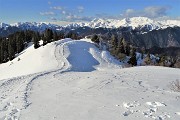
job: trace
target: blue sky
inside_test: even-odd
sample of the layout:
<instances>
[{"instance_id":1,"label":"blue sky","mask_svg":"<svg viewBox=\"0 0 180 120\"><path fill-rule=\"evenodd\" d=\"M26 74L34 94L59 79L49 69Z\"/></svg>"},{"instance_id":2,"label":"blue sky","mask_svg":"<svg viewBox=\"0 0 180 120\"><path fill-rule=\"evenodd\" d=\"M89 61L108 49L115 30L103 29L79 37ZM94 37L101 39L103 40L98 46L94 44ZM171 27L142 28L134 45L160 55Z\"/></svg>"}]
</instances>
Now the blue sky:
<instances>
[{"instance_id":1,"label":"blue sky","mask_svg":"<svg viewBox=\"0 0 180 120\"><path fill-rule=\"evenodd\" d=\"M170 19L168 18L179 19L180 17L180 0L0 0L0 22L10 23L21 22L28 22L26 21L33 22L31 21L40 22L49 22L60 23L62 22L60 21L65 21L61 23L69 22L82 21L89 21L95 18L108 18L121 19L127 17L143 16L148 17L154 19Z\"/></svg>"}]
</instances>

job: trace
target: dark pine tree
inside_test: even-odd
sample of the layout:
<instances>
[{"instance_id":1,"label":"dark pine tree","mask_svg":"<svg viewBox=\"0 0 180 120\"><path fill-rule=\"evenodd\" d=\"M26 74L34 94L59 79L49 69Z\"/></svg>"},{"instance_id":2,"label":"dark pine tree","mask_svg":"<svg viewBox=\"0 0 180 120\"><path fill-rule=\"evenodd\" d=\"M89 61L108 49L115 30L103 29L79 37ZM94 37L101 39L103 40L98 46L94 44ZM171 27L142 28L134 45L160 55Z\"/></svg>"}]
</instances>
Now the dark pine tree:
<instances>
[{"instance_id":1,"label":"dark pine tree","mask_svg":"<svg viewBox=\"0 0 180 120\"><path fill-rule=\"evenodd\" d=\"M53 41L53 31L50 29L46 29L44 33L43 45L47 45L45 44L49 43Z\"/></svg>"},{"instance_id":2,"label":"dark pine tree","mask_svg":"<svg viewBox=\"0 0 180 120\"><path fill-rule=\"evenodd\" d=\"M94 34L96 35L93 35L91 41L96 42L94 43L99 43L100 42L99 39L98 35Z\"/></svg>"},{"instance_id":3,"label":"dark pine tree","mask_svg":"<svg viewBox=\"0 0 180 120\"><path fill-rule=\"evenodd\" d=\"M33 38L32 37L34 44L34 48L36 49L41 46L39 44L40 36L38 32L36 33L34 33Z\"/></svg>"},{"instance_id":4,"label":"dark pine tree","mask_svg":"<svg viewBox=\"0 0 180 120\"><path fill-rule=\"evenodd\" d=\"M125 51L123 41L123 37L122 39L118 41L117 52L118 53L125 53Z\"/></svg>"},{"instance_id":5,"label":"dark pine tree","mask_svg":"<svg viewBox=\"0 0 180 120\"><path fill-rule=\"evenodd\" d=\"M24 48L24 41L25 37L22 33L18 33L15 35L16 41L17 53L20 53Z\"/></svg>"},{"instance_id":6,"label":"dark pine tree","mask_svg":"<svg viewBox=\"0 0 180 120\"><path fill-rule=\"evenodd\" d=\"M53 41L57 41L58 40L58 36L56 31L54 31L53 36Z\"/></svg>"},{"instance_id":7,"label":"dark pine tree","mask_svg":"<svg viewBox=\"0 0 180 120\"><path fill-rule=\"evenodd\" d=\"M15 56L15 52L13 46L13 40L9 39L8 44L8 50L9 60L13 60Z\"/></svg>"},{"instance_id":8,"label":"dark pine tree","mask_svg":"<svg viewBox=\"0 0 180 120\"><path fill-rule=\"evenodd\" d=\"M130 45L128 43L125 47L125 53L128 57L130 54Z\"/></svg>"},{"instance_id":9,"label":"dark pine tree","mask_svg":"<svg viewBox=\"0 0 180 120\"><path fill-rule=\"evenodd\" d=\"M115 50L116 49L118 45L118 41L116 36L114 34L111 36L110 47L111 49Z\"/></svg>"},{"instance_id":10,"label":"dark pine tree","mask_svg":"<svg viewBox=\"0 0 180 120\"><path fill-rule=\"evenodd\" d=\"M1 45L1 59L3 63L8 61L8 40L5 39L7 38L3 38Z\"/></svg>"},{"instance_id":11,"label":"dark pine tree","mask_svg":"<svg viewBox=\"0 0 180 120\"><path fill-rule=\"evenodd\" d=\"M65 38L65 34L62 32L61 32L58 34L59 38L60 39L64 39Z\"/></svg>"},{"instance_id":12,"label":"dark pine tree","mask_svg":"<svg viewBox=\"0 0 180 120\"><path fill-rule=\"evenodd\" d=\"M137 64L136 54L136 50L137 49L133 48L132 47L130 55L131 57L128 62L130 64L133 66L136 66Z\"/></svg>"},{"instance_id":13,"label":"dark pine tree","mask_svg":"<svg viewBox=\"0 0 180 120\"><path fill-rule=\"evenodd\" d=\"M2 39L0 39L0 63L4 62L3 61L3 59L1 55L3 53L2 50Z\"/></svg>"}]
</instances>

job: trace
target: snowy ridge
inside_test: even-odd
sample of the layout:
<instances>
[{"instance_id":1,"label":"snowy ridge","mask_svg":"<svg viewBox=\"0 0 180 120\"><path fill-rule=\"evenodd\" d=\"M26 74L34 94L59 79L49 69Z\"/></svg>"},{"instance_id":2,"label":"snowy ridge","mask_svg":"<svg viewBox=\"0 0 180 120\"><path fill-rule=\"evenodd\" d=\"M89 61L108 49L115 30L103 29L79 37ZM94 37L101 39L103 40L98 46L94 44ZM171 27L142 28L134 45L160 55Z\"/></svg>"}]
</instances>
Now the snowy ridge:
<instances>
[{"instance_id":1,"label":"snowy ridge","mask_svg":"<svg viewBox=\"0 0 180 120\"><path fill-rule=\"evenodd\" d=\"M5 28L5 29L10 26L10 25L3 23L0 22L0 28Z\"/></svg>"},{"instance_id":2,"label":"snowy ridge","mask_svg":"<svg viewBox=\"0 0 180 120\"><path fill-rule=\"evenodd\" d=\"M134 29L138 27L148 27L149 30L151 30L163 28L178 26L180 26L180 21L176 20L157 21L150 19L146 17L135 17L131 18L126 18L121 20L113 19L95 19L88 23L76 23L70 24L64 27L85 27L85 26L93 28L100 28L98 27L107 28L111 28L128 27L132 27L130 28Z\"/></svg>"},{"instance_id":3,"label":"snowy ridge","mask_svg":"<svg viewBox=\"0 0 180 120\"><path fill-rule=\"evenodd\" d=\"M178 92L170 90L170 83L180 78L180 70L178 69L154 66L148 66L119 69L124 65L112 57L107 51L101 50L94 45L90 40L86 39L78 40L65 39L50 43L37 49L34 49L31 43L28 48L22 52L12 61L0 65L0 120L55 120L53 119L62 120L110 120L170 120L179 120L180 116L179 105L180 107L180 97Z\"/></svg>"},{"instance_id":4,"label":"snowy ridge","mask_svg":"<svg viewBox=\"0 0 180 120\"><path fill-rule=\"evenodd\" d=\"M101 69L110 67L111 68L121 68L121 63L110 55L108 51L104 51L100 50L88 39L76 40L77 41L70 39L63 39L65 40L60 40L41 47L36 50L33 45L34 44L30 44L28 48L21 52L19 56L18 56L13 60L6 63L0 65L0 79L4 79L14 77L30 74L47 71L57 69L61 69L65 67L66 67L66 70L77 71L85 72L86 71L91 71L96 69ZM32 58L36 58L37 59L32 59ZM18 69L18 71L15 70ZM47 62L50 61L52 62ZM28 66L30 65L31 67Z\"/></svg>"},{"instance_id":5,"label":"snowy ridge","mask_svg":"<svg viewBox=\"0 0 180 120\"><path fill-rule=\"evenodd\" d=\"M13 26L14 26L19 28L23 30L33 30L42 32L43 31L48 28L55 30L57 30L62 29L60 28L62 27L57 25L44 22L39 22L41 23L35 22L20 22L16 23L10 25Z\"/></svg>"},{"instance_id":6,"label":"snowy ridge","mask_svg":"<svg viewBox=\"0 0 180 120\"><path fill-rule=\"evenodd\" d=\"M155 29L159 29L164 28L162 29L169 27L180 26L180 20L168 20L158 21L150 19L146 17L134 17L130 18L126 18L121 20L113 19L97 19L97 18L89 22L85 22L73 23L63 26L61 26L44 22L36 23L38 22L20 22L12 24L9 25L4 23L0 23L0 28L6 27L13 26L20 28L24 30L30 29L31 30L35 30L42 31L46 29L46 28L50 28L56 30L60 30L63 28L75 28L82 27L99 28L114 28L125 27L129 27L133 29L137 28L141 28L145 27L150 31Z\"/></svg>"}]
</instances>

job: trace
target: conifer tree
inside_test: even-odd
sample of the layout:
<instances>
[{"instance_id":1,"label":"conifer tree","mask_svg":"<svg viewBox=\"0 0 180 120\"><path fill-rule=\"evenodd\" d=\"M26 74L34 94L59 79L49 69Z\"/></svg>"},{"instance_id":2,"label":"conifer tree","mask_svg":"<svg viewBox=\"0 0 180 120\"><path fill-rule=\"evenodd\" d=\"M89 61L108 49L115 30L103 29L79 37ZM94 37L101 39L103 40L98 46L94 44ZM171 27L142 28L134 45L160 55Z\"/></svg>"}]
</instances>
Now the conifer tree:
<instances>
[{"instance_id":1,"label":"conifer tree","mask_svg":"<svg viewBox=\"0 0 180 120\"><path fill-rule=\"evenodd\" d=\"M115 50L116 49L118 45L117 44L118 42L116 41L118 41L116 36L114 34L111 36L110 47Z\"/></svg>"},{"instance_id":2,"label":"conifer tree","mask_svg":"<svg viewBox=\"0 0 180 120\"><path fill-rule=\"evenodd\" d=\"M64 39L65 38L65 34L62 32L60 32L58 36L59 36L59 39Z\"/></svg>"},{"instance_id":3,"label":"conifer tree","mask_svg":"<svg viewBox=\"0 0 180 120\"><path fill-rule=\"evenodd\" d=\"M91 41L96 42L94 43L99 43L100 42L99 39L98 35L94 34L92 37Z\"/></svg>"},{"instance_id":4,"label":"conifer tree","mask_svg":"<svg viewBox=\"0 0 180 120\"><path fill-rule=\"evenodd\" d=\"M15 56L15 52L13 46L12 40L10 39L9 38L8 46L8 50L9 60L13 60Z\"/></svg>"},{"instance_id":5,"label":"conifer tree","mask_svg":"<svg viewBox=\"0 0 180 120\"><path fill-rule=\"evenodd\" d=\"M130 45L128 43L125 47L125 53L128 57L130 54Z\"/></svg>"},{"instance_id":6,"label":"conifer tree","mask_svg":"<svg viewBox=\"0 0 180 120\"><path fill-rule=\"evenodd\" d=\"M3 57L2 54L3 54L2 43L2 39L0 42L0 63L4 62L3 61Z\"/></svg>"},{"instance_id":7,"label":"conifer tree","mask_svg":"<svg viewBox=\"0 0 180 120\"><path fill-rule=\"evenodd\" d=\"M132 47L130 55L131 57L128 62L130 64L133 66L136 66L137 64L136 54L136 50L137 49L133 48Z\"/></svg>"},{"instance_id":8,"label":"conifer tree","mask_svg":"<svg viewBox=\"0 0 180 120\"><path fill-rule=\"evenodd\" d=\"M34 47L36 50L39 46L40 48L39 41L40 37L38 32L36 33L34 33L33 38L32 38L34 43Z\"/></svg>"},{"instance_id":9,"label":"conifer tree","mask_svg":"<svg viewBox=\"0 0 180 120\"><path fill-rule=\"evenodd\" d=\"M20 37L22 36L18 35L16 37L16 41L17 53L20 53L24 48L24 44L22 39L24 39Z\"/></svg>"},{"instance_id":10,"label":"conifer tree","mask_svg":"<svg viewBox=\"0 0 180 120\"><path fill-rule=\"evenodd\" d=\"M7 45L6 40L2 40L1 47L1 59L2 63L6 62L8 58L7 47Z\"/></svg>"},{"instance_id":11,"label":"conifer tree","mask_svg":"<svg viewBox=\"0 0 180 120\"><path fill-rule=\"evenodd\" d=\"M58 36L56 30L53 35L53 41L57 41L58 40Z\"/></svg>"},{"instance_id":12,"label":"conifer tree","mask_svg":"<svg viewBox=\"0 0 180 120\"><path fill-rule=\"evenodd\" d=\"M47 45L45 44L49 43L53 41L53 31L50 29L46 29L44 33L43 45Z\"/></svg>"},{"instance_id":13,"label":"conifer tree","mask_svg":"<svg viewBox=\"0 0 180 120\"><path fill-rule=\"evenodd\" d=\"M121 53L125 53L125 51L123 41L123 37L122 39L118 41L118 45L117 50L118 54L120 52Z\"/></svg>"}]
</instances>

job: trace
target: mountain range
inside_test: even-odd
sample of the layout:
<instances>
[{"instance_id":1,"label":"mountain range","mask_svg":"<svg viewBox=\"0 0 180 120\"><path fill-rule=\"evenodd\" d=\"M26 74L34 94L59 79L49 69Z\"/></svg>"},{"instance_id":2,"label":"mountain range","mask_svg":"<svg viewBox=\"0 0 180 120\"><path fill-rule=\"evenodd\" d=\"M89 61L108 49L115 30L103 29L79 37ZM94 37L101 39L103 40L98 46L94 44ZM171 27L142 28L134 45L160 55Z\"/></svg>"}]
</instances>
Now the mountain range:
<instances>
[{"instance_id":1,"label":"mountain range","mask_svg":"<svg viewBox=\"0 0 180 120\"><path fill-rule=\"evenodd\" d=\"M70 28L72 29L82 27L99 28L114 28L125 27L129 27L134 30L134 29L138 28L142 28L144 27L148 28L149 31L157 29L163 29L169 27L180 26L180 20L168 20L158 21L150 19L146 17L134 17L132 18L126 18L121 20L113 19L99 19L95 18L95 19L89 22L85 22L73 23L63 26L52 24L44 22L36 23L38 22L20 22L12 24L0 23L0 28L6 29L9 27L15 27L19 28L23 30L35 30L42 31L46 29L46 28L50 28L56 30L62 30L62 28Z\"/></svg>"},{"instance_id":2,"label":"mountain range","mask_svg":"<svg viewBox=\"0 0 180 120\"><path fill-rule=\"evenodd\" d=\"M126 18L121 20L111 19L95 19L89 22L85 22L73 23L63 26L48 23L42 22L39 23L35 22L20 22L12 24L0 23L0 36L5 37L8 35L18 31L25 30L30 30L37 31L42 33L47 28L51 29L55 31L67 33L70 32L74 32L82 36L83 37L95 34L99 34L106 38L104 39L109 39L112 34L116 34L119 36L123 37L128 41L138 47L144 47L148 49L154 47L154 46L162 48L171 47L180 47L180 39L178 36L180 33L180 20L165 20L159 21L150 19L146 17L135 17L131 18Z\"/></svg>"}]
</instances>

